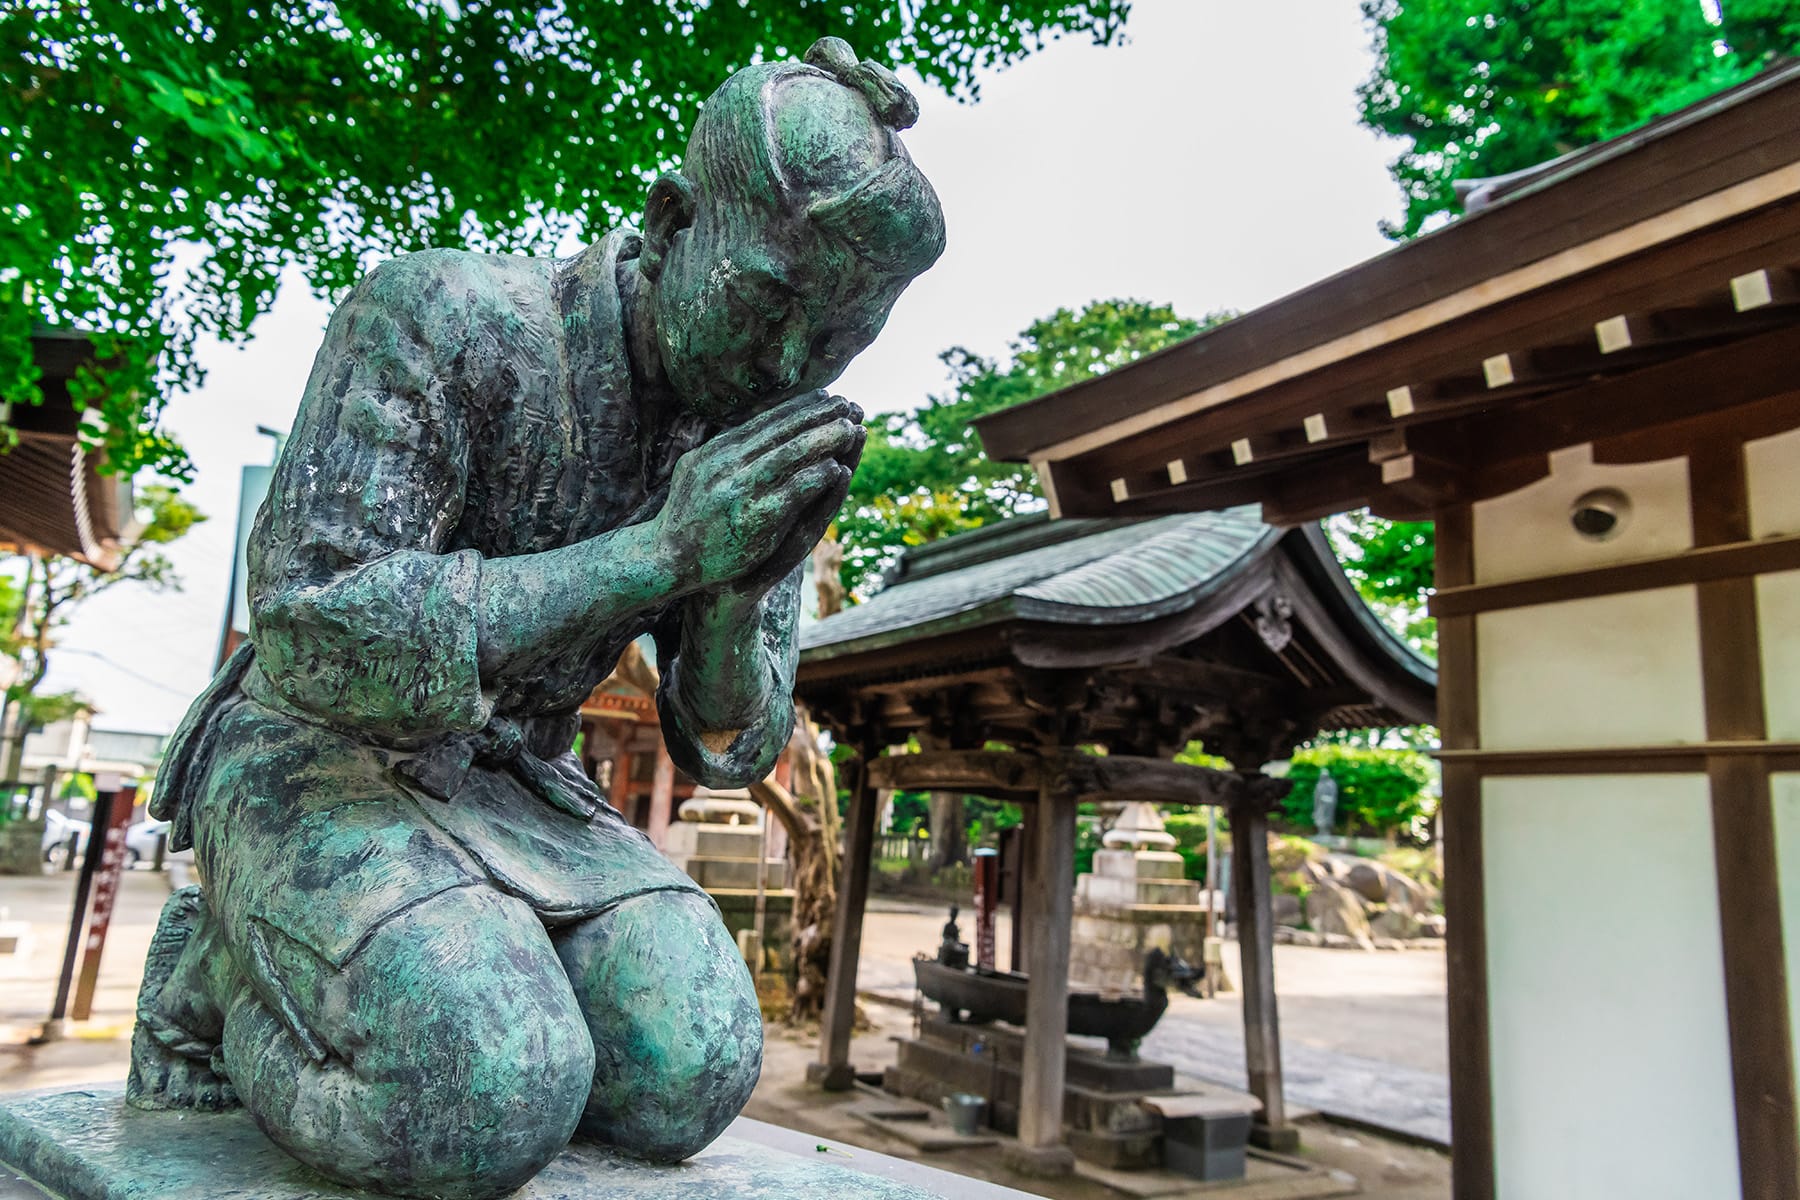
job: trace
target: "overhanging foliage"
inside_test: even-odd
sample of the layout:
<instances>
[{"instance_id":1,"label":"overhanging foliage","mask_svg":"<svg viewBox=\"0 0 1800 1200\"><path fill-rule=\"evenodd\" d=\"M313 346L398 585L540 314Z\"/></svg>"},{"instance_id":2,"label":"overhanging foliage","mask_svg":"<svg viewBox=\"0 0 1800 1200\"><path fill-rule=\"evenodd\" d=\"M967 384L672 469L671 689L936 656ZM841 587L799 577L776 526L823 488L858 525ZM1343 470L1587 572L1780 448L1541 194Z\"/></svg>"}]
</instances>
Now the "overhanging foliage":
<instances>
[{"instance_id":1,"label":"overhanging foliage","mask_svg":"<svg viewBox=\"0 0 1800 1200\"><path fill-rule=\"evenodd\" d=\"M566 0L553 6L489 0L262 0L18 0L0 8L0 139L7 147L0 219L0 396L19 404L40 400L27 342L34 325L94 330L105 366L81 376L76 401L101 410L112 469L188 475L186 456L158 425L168 395L199 382L195 335L242 339L273 300L282 267L297 263L320 294L339 293L376 257L434 246L544 253L572 230L593 236L639 207L647 180L678 159L699 103L734 69L760 59L793 57L821 35L838 34L868 56L910 66L932 85L973 98L981 71L1009 65L1065 33L1114 40L1129 14L1129 0L851 0L829 5L771 0ZM174 246L192 242L198 262L175 284Z\"/></svg>"}]
</instances>

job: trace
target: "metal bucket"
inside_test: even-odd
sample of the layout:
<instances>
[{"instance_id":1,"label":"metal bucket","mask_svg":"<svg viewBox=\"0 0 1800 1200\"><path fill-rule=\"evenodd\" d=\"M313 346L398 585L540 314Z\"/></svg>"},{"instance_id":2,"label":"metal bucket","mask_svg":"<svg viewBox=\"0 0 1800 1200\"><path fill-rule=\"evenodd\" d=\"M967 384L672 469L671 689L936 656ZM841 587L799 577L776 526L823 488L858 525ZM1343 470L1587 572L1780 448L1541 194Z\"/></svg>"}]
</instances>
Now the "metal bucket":
<instances>
[{"instance_id":1,"label":"metal bucket","mask_svg":"<svg viewBox=\"0 0 1800 1200\"><path fill-rule=\"evenodd\" d=\"M956 1093L944 1098L943 1107L954 1133L968 1138L976 1136L981 1129L987 1102L982 1096L966 1093Z\"/></svg>"}]
</instances>

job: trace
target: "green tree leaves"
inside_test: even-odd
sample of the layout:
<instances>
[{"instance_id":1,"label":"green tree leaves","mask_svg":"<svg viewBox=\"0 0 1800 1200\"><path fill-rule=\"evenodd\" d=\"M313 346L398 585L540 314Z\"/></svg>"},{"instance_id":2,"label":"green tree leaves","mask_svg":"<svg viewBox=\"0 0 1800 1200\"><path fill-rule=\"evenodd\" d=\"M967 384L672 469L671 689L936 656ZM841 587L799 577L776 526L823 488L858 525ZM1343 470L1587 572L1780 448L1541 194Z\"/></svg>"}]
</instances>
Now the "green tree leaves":
<instances>
[{"instance_id":1,"label":"green tree leaves","mask_svg":"<svg viewBox=\"0 0 1800 1200\"><path fill-rule=\"evenodd\" d=\"M1415 236L1437 215L1460 211L1451 185L1457 180L1504 175L1614 136L1751 76L1778 56L1800 50L1800 14L1791 0L1723 0L1716 19L1700 0L1365 0L1362 11L1372 27L1378 66L1360 91L1363 124L1411 143L1391 169L1407 203L1403 219L1385 230L1397 239Z\"/></svg>"},{"instance_id":2,"label":"green tree leaves","mask_svg":"<svg viewBox=\"0 0 1800 1200\"><path fill-rule=\"evenodd\" d=\"M1009 344L1007 360L989 359L958 346L939 355L950 372L950 390L911 412L872 416L863 457L835 528L844 549L843 582L854 597L865 593L903 549L1042 506L1037 480L1029 466L989 460L972 425L973 419L1084 380L1191 336L1236 314L1217 312L1198 320L1180 316L1167 306L1135 300L1101 300L1076 311L1061 309L1031 324Z\"/></svg>"},{"instance_id":3,"label":"green tree leaves","mask_svg":"<svg viewBox=\"0 0 1800 1200\"><path fill-rule=\"evenodd\" d=\"M767 0L566 0L553 6L477 0L370 3L353 0L16 0L0 13L0 245L0 395L18 405L40 402L29 342L34 326L95 330L103 365L80 380L76 402L100 409L111 469L187 476L186 455L157 427L167 396L199 382L195 335L242 339L273 300L282 267L296 263L322 295L347 288L374 257L447 244L500 253L547 252L567 233L596 236L639 208L647 182L678 159L697 106L733 69L756 60L796 56L822 34L845 36L864 55L910 66L936 87L972 99L980 71L1006 66L1066 33L1108 42L1122 32L1129 0L851 0L830 6ZM178 281L171 250L180 241L198 248L198 265Z\"/></svg>"}]
</instances>

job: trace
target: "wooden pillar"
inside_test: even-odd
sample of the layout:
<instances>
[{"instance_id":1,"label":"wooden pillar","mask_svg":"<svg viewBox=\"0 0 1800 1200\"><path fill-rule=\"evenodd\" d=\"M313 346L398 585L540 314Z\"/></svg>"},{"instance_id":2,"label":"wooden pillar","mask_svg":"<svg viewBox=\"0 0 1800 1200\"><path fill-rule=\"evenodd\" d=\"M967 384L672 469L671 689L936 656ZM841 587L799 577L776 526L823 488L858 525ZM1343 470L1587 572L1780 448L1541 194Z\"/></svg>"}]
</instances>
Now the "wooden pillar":
<instances>
[{"instance_id":1,"label":"wooden pillar","mask_svg":"<svg viewBox=\"0 0 1800 1200\"><path fill-rule=\"evenodd\" d=\"M1710 755L1706 761L1711 797L1714 849L1741 1186L1744 1200L1793 1200L1800 1195L1800 1141L1796 1121L1796 1087L1785 958L1778 950L1796 931L1784 931L1770 758L1762 754ZM1766 743L1768 732L1760 622L1756 579L1745 577L1702 582L1696 587L1707 737L1712 742ZM1744 446L1723 440L1697 449L1689 458L1696 545L1720 545L1752 539Z\"/></svg>"},{"instance_id":2,"label":"wooden pillar","mask_svg":"<svg viewBox=\"0 0 1800 1200\"><path fill-rule=\"evenodd\" d=\"M1054 780L1044 782L1036 808L1034 833L1029 848L1033 882L1024 891L1026 901L1029 977L1017 1145L1006 1148L1007 1162L1022 1173L1043 1176L1065 1175L1073 1170L1073 1154L1064 1142L1063 1123L1067 1044L1068 998L1076 812L1075 798Z\"/></svg>"},{"instance_id":3,"label":"wooden pillar","mask_svg":"<svg viewBox=\"0 0 1800 1200\"><path fill-rule=\"evenodd\" d=\"M1250 1134L1256 1144L1274 1150L1292 1150L1299 1145L1298 1131L1288 1123L1285 1113L1277 1006L1273 967L1273 922L1271 898L1271 876L1267 845L1268 825L1266 813L1256 804L1242 804L1231 809L1231 833L1233 849L1232 886L1235 894L1241 967L1246 1066L1250 1090L1264 1105Z\"/></svg>"},{"instance_id":4,"label":"wooden pillar","mask_svg":"<svg viewBox=\"0 0 1800 1200\"><path fill-rule=\"evenodd\" d=\"M1040 824L1038 805L1026 806L1017 836L1017 857L1016 886L1012 898L1012 934L1011 969L1016 972L1030 974L1030 928L1036 917L1035 906L1026 904L1025 898L1035 893L1034 882L1037 876L1037 848L1036 831Z\"/></svg>"},{"instance_id":5,"label":"wooden pillar","mask_svg":"<svg viewBox=\"0 0 1800 1200\"><path fill-rule=\"evenodd\" d=\"M616 732L608 801L629 819L629 809L633 755L628 747L631 734L629 730Z\"/></svg>"},{"instance_id":6,"label":"wooden pillar","mask_svg":"<svg viewBox=\"0 0 1800 1200\"><path fill-rule=\"evenodd\" d=\"M1444 861L1444 903L1448 924L1446 937L1447 1017L1450 1050L1449 1077L1454 1146L1452 1161L1453 1194L1460 1200L1492 1200L1496 1193L1483 830L1483 785L1477 765L1466 762L1447 763L1443 766L1440 823ZM1438 712L1443 745L1446 750L1473 750L1479 747L1479 697L1476 617L1465 615L1440 618ZM1436 585L1440 589L1474 583L1472 510L1465 504L1436 513Z\"/></svg>"},{"instance_id":7,"label":"wooden pillar","mask_svg":"<svg viewBox=\"0 0 1800 1200\"><path fill-rule=\"evenodd\" d=\"M834 918L825 1002L822 1016L819 1061L808 1067L808 1079L831 1091L850 1090L856 1083L849 1055L855 1015L856 982L863 924L872 867L874 830L877 816L877 790L871 784L867 765L878 749L872 740L863 744L846 832L846 849Z\"/></svg>"},{"instance_id":8,"label":"wooden pillar","mask_svg":"<svg viewBox=\"0 0 1800 1200\"><path fill-rule=\"evenodd\" d=\"M674 765L664 745L659 739L650 802L650 808L646 831L653 844L660 850L665 846L666 836L672 817L672 803L674 779Z\"/></svg>"}]
</instances>

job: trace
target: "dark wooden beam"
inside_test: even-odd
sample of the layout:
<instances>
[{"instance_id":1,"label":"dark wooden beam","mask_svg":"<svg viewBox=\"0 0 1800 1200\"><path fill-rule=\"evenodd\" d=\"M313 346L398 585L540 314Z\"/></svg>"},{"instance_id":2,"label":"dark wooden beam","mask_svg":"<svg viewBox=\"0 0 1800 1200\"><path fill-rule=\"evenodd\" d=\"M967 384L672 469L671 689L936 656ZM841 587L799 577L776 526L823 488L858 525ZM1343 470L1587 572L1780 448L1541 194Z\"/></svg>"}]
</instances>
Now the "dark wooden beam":
<instances>
[{"instance_id":1,"label":"dark wooden beam","mask_svg":"<svg viewBox=\"0 0 1800 1200\"><path fill-rule=\"evenodd\" d=\"M1760 574L1800 569L1800 535L1788 535L1722 545L1704 546L1670 555L1627 562L1560 575L1442 589L1430 601L1430 610L1436 617L1457 616L1678 585L1744 578Z\"/></svg>"},{"instance_id":2,"label":"dark wooden beam","mask_svg":"<svg viewBox=\"0 0 1800 1200\"><path fill-rule=\"evenodd\" d=\"M992 791L1014 792L1037 791L1043 776L1040 760L1034 754L1000 751L950 750L886 756L874 759L868 770L874 786L910 791L965 790L984 795Z\"/></svg>"},{"instance_id":3,"label":"dark wooden beam","mask_svg":"<svg viewBox=\"0 0 1800 1200\"><path fill-rule=\"evenodd\" d=\"M859 747L860 761L845 837L845 856L837 906L834 912L831 949L820 1037L820 1061L809 1067L808 1078L830 1091L846 1091L855 1087L855 1074L849 1055L855 1017L856 979L868 892L873 865L873 837L877 814L877 787L868 768L879 748L875 742L866 742Z\"/></svg>"},{"instance_id":4,"label":"dark wooden beam","mask_svg":"<svg viewBox=\"0 0 1800 1200\"><path fill-rule=\"evenodd\" d=\"M1614 263L1561 284L1551 292L1498 305L1431 332L1423 342L1413 339L1382 346L1327 371L1270 385L1237 402L1217 405L1057 464L1058 477L1079 501L1062 505L1067 515L1108 514L1120 511L1105 491L1106 481L1135 465L1144 470L1167 458L1183 458L1190 485L1204 456L1243 438L1256 438L1299 427L1308 414L1377 404L1398 385L1460 377L1498 346L1555 346L1582 338L1590 348L1593 326L1621 312L1695 305L1724 294L1730 274L1748 266L1800 259L1800 234L1780 212L1764 211L1669 244L1638 258ZM1566 392L1569 378L1488 396L1491 402L1508 405L1537 395L1545 385ZM1288 462L1289 471L1300 470L1313 459L1304 455ZM1421 405L1414 418L1443 419L1443 409L1429 415ZM1767 327L1746 320L1744 333ZM1091 475L1107 477L1090 486L1083 482Z\"/></svg>"},{"instance_id":5,"label":"dark wooden beam","mask_svg":"<svg viewBox=\"0 0 1800 1200\"><path fill-rule=\"evenodd\" d=\"M1268 812L1291 788L1291 781L1251 772L1231 771L1131 756L1065 754L1059 763L1059 777L1081 800L1135 800L1167 805L1217 805Z\"/></svg>"},{"instance_id":6,"label":"dark wooden beam","mask_svg":"<svg viewBox=\"0 0 1800 1200\"><path fill-rule=\"evenodd\" d=\"M1593 383L1523 406L1465 418L1453 427L1414 430L1408 435L1415 446L1450 457L1465 456L1472 469L1489 469L1496 465L1543 455L1550 450L1656 430L1719 410L1795 393L1793 363L1800 360L1800 324L1791 324Z\"/></svg>"}]
</instances>

